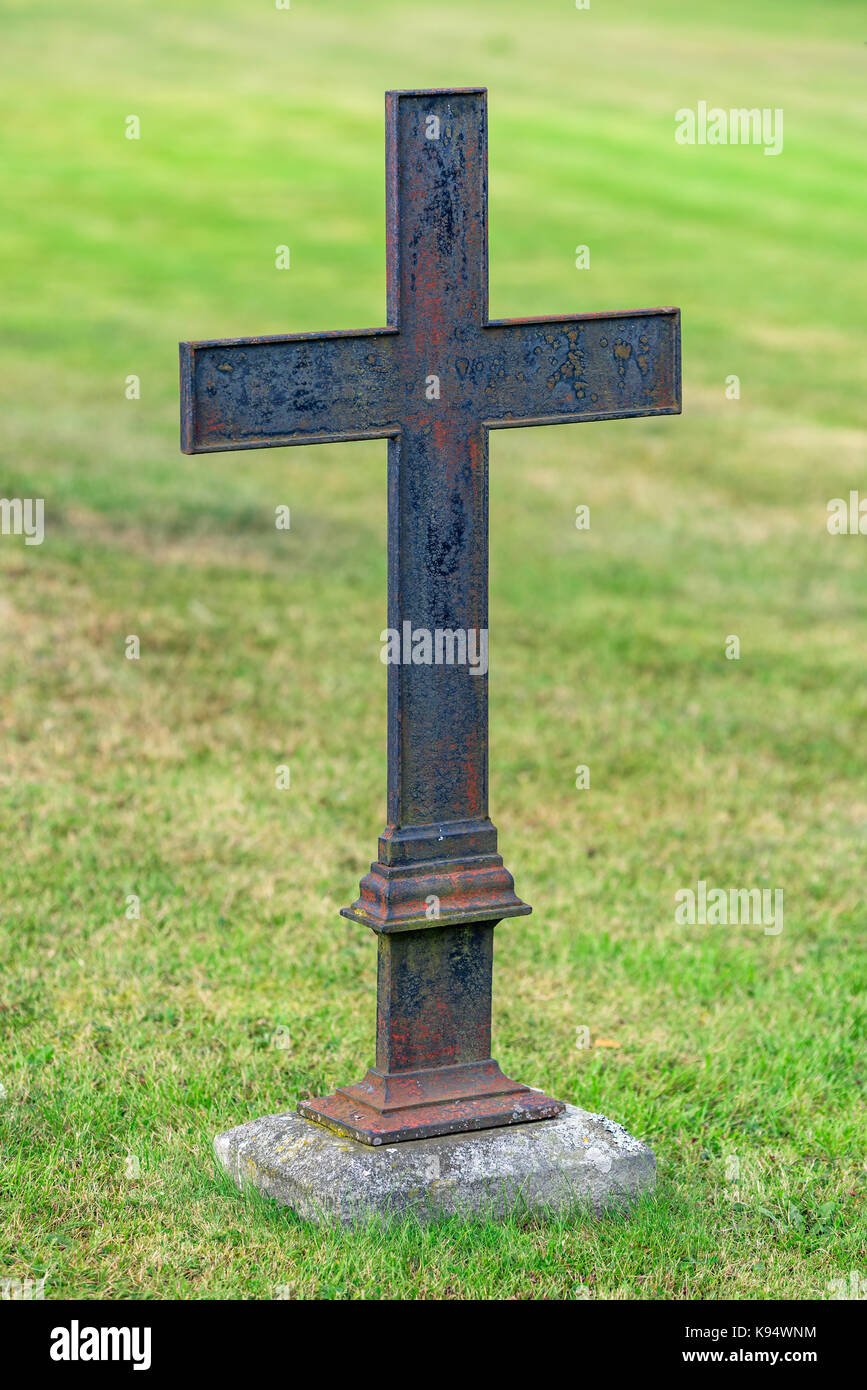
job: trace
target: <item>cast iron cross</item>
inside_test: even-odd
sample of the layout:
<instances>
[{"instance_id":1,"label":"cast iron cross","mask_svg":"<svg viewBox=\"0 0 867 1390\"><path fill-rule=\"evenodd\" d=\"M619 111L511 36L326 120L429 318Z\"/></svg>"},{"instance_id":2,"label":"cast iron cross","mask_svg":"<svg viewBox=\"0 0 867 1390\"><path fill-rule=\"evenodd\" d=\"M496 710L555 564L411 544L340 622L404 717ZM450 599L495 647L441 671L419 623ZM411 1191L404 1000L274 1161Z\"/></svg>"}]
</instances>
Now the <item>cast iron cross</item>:
<instances>
[{"instance_id":1,"label":"cast iron cross","mask_svg":"<svg viewBox=\"0 0 867 1390\"><path fill-rule=\"evenodd\" d=\"M488 433L489 429L680 413L680 312L672 308L530 320L488 321L486 90L448 89L386 94L387 327L367 330L181 344L182 450L193 453L387 437L388 441L388 627L397 631L488 631ZM497 832L488 816L487 677L467 663L415 664L405 659L388 667L388 823L357 901L342 914L374 930L379 946L376 1064L361 1082L297 1107L307 1117L372 1145L549 1117L562 1112L562 1104L504 1076L490 1054L493 929L499 920L528 913L497 850Z\"/></svg>"}]
</instances>

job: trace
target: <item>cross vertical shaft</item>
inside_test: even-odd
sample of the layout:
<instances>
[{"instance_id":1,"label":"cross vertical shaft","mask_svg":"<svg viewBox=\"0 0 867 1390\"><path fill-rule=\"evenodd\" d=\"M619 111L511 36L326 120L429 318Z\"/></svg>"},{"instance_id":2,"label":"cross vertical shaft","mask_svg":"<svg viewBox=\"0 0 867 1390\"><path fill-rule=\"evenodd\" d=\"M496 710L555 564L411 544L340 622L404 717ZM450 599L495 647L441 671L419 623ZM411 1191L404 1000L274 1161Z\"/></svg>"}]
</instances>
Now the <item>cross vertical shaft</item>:
<instances>
[{"instance_id":1,"label":"cross vertical shaft","mask_svg":"<svg viewBox=\"0 0 867 1390\"><path fill-rule=\"evenodd\" d=\"M399 330L404 347L401 372L404 403L401 434L390 442L389 480L390 628L398 631L407 619L415 630L487 633L488 487L486 433L479 420L464 416L448 370L457 343L475 340L487 317L486 128L483 92L388 95L386 100L387 234L387 297L389 318ZM472 837L487 836L487 674L467 665L401 664L389 666L389 774L388 823L399 833L430 826L427 836L415 835L417 858L436 859L446 837L460 837L476 850Z\"/></svg>"}]
</instances>

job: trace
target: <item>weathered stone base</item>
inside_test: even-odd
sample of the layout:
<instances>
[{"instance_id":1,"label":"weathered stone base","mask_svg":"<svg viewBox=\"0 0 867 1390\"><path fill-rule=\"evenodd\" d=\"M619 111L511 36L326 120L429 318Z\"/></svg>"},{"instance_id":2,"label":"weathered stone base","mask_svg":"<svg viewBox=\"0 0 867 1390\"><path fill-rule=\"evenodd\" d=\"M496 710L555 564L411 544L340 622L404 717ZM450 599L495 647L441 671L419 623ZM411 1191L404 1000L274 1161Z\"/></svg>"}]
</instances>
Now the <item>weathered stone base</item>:
<instances>
[{"instance_id":1,"label":"weathered stone base","mask_svg":"<svg viewBox=\"0 0 867 1390\"><path fill-rule=\"evenodd\" d=\"M606 1207L627 1205L638 1193L653 1189L657 1169L652 1151L608 1118L567 1105L564 1114L552 1119L374 1147L337 1134L294 1113L262 1117L217 1136L213 1144L218 1161L240 1186L250 1185L309 1220L350 1224L377 1215L403 1216L411 1213L424 1222L442 1216L486 1216L501 1220L512 1209L559 1214L581 1203L600 1216Z\"/></svg>"}]
</instances>

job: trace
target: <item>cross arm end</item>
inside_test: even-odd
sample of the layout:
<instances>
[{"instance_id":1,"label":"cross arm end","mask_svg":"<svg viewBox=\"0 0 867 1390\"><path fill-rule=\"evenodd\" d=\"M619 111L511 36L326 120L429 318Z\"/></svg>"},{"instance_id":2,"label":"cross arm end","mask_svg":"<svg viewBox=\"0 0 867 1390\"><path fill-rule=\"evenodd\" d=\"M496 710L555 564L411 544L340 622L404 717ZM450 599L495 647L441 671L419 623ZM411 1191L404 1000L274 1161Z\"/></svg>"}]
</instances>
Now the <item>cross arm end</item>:
<instances>
[{"instance_id":1,"label":"cross arm end","mask_svg":"<svg viewBox=\"0 0 867 1390\"><path fill-rule=\"evenodd\" d=\"M184 342L179 344L181 421L180 448L189 454L383 437L397 432L395 413L397 405L393 387L393 343L398 330L391 326L362 331Z\"/></svg>"}]
</instances>

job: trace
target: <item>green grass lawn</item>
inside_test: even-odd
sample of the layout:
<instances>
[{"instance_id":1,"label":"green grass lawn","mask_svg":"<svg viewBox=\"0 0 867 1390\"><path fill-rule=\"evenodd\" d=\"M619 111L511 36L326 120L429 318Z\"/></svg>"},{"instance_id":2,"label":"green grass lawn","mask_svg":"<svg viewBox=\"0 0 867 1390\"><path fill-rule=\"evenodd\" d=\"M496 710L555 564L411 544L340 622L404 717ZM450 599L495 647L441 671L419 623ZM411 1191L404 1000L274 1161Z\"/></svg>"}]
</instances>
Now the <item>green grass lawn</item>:
<instances>
[{"instance_id":1,"label":"green grass lawn","mask_svg":"<svg viewBox=\"0 0 867 1390\"><path fill-rule=\"evenodd\" d=\"M45 544L0 535L1 832L0 1277L42 1277L50 1298L575 1298L826 1298L829 1280L867 1271L863 1217L863 891L867 828L867 537L828 535L826 501L867 487L863 433L864 23L855 3L781 0L558 4L293 0L291 12L235 0L81 0L74 6L0 0L2 496L45 498ZM337 911L354 898L384 822L385 444L373 443L185 458L177 450L177 340L374 325L384 321L383 91L389 87L479 85L489 86L491 315L499 317L681 304L684 324L684 416L500 433L491 436L491 811L518 891L536 913L497 929L494 1053L507 1073L623 1122L657 1151L660 1184L630 1219L334 1232L235 1190L212 1166L213 1133L359 1077L372 1059L376 943ZM674 111L698 103L784 109L785 150L676 145ZM676 925L675 893L702 878L714 886L783 888L784 929ZM274 507L292 506L292 531L274 530ZM618 1047L576 1046L578 1028ZM591 530L574 529L577 505L591 506ZM591 246L591 268L575 269L575 245ZM590 790L575 789L575 765L591 767ZM292 789L276 790L275 766L287 762ZM279 244L291 246L291 271L274 268ZM124 138L127 115L140 117L141 139ZM123 655L129 634L140 637L140 661Z\"/></svg>"}]
</instances>

